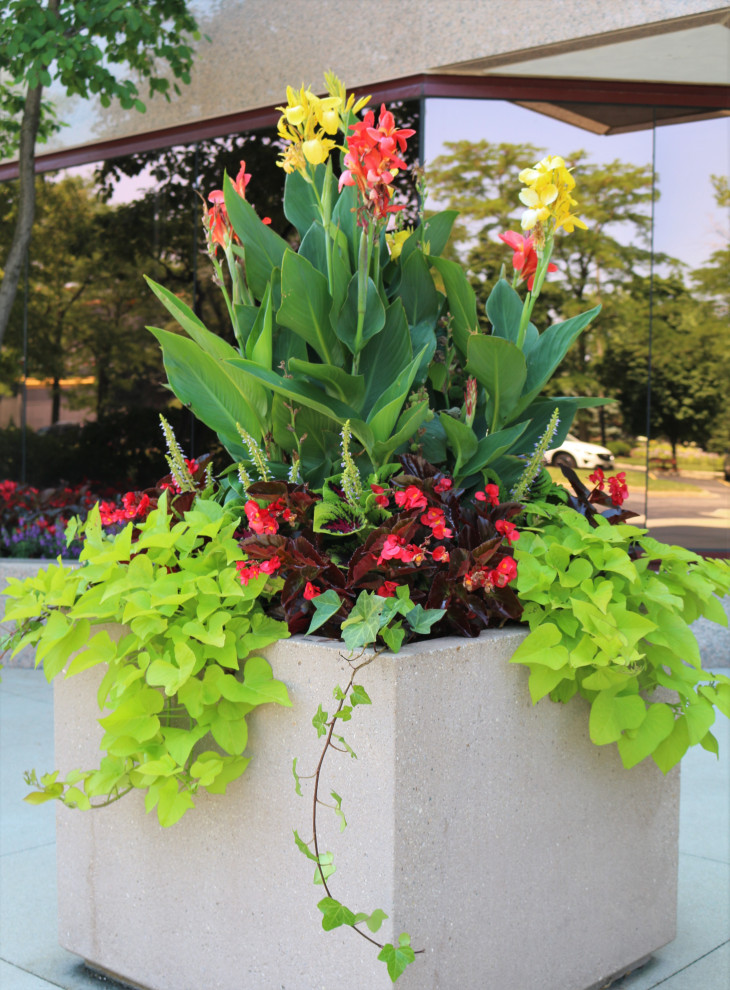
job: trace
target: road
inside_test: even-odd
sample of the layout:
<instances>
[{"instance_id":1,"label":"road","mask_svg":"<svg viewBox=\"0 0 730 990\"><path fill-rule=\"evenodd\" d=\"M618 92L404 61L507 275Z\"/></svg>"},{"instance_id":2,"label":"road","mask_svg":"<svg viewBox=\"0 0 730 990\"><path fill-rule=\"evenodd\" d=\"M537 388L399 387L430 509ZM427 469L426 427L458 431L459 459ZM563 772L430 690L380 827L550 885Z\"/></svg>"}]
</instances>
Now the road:
<instances>
[{"instance_id":1,"label":"road","mask_svg":"<svg viewBox=\"0 0 730 990\"><path fill-rule=\"evenodd\" d=\"M670 544L676 544L693 549L730 553L730 484L724 481L696 479L682 476L681 481L694 486L696 491L684 493L649 493L648 512L648 529L654 538ZM639 513L639 517L628 521L637 525L644 525L644 492L631 493L625 504L627 508Z\"/></svg>"}]
</instances>

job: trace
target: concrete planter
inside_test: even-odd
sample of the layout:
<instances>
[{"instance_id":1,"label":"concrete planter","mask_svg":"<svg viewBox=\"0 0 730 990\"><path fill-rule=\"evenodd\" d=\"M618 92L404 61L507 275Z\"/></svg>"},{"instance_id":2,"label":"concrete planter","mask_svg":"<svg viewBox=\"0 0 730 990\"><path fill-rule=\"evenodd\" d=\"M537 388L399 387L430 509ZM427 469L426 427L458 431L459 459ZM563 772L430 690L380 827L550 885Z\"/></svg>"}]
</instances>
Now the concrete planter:
<instances>
[{"instance_id":1,"label":"concrete planter","mask_svg":"<svg viewBox=\"0 0 730 990\"><path fill-rule=\"evenodd\" d=\"M359 677L374 705L357 709L342 731L359 758L329 754L324 793L341 793L349 827L341 836L335 814L321 808L325 848L336 855L332 892L355 911L382 907L390 916L377 937L386 942L408 929L415 948L425 949L396 985L405 990L586 990L628 970L675 936L679 781L677 770L665 778L651 764L624 771L613 748L598 749L588 740L587 709L579 703L530 705L526 671L507 662L525 632L505 630L483 634L477 641L450 638L407 649L364 668ZM58 807L59 924L61 945L132 986L161 990L295 990L385 990L391 983L376 950L347 929L323 933L311 866L293 845L292 829L311 837L311 797L297 798L290 769L295 755L302 775L313 771L321 748L310 722L319 702L331 711L332 688L347 677L337 644L297 637L267 650L276 675L289 685L293 709L261 708L250 718L252 764L225 796L203 796L179 824L163 831L136 793L101 811L82 813ZM92 718L99 670L56 682L56 764L63 770L94 764L100 731Z\"/></svg>"}]
</instances>

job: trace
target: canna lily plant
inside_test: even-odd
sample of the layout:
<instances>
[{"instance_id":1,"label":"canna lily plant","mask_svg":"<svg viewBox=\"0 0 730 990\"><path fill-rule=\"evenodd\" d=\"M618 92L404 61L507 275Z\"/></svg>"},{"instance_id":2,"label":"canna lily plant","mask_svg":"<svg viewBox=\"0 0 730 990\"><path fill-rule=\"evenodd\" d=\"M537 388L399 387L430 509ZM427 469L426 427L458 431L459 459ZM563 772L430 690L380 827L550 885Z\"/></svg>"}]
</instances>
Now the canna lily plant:
<instances>
[{"instance_id":1,"label":"canna lily plant","mask_svg":"<svg viewBox=\"0 0 730 990\"><path fill-rule=\"evenodd\" d=\"M361 475L382 477L398 452L415 449L465 487L477 489L487 468L509 486L516 483L523 468L522 456L532 451L558 408L554 442L561 443L578 408L603 403L602 399L539 396L574 340L598 313L598 307L539 332L529 319L547 272L556 270L549 260L557 230L585 226L571 213L573 180L562 159L552 158L522 173L526 185L520 197L531 205L522 224L531 232L522 242L519 267L530 288L524 304L516 289L500 278L486 306L493 332L480 330L475 295L460 264L442 257L457 213L447 210L421 220L415 230L398 229L400 206L395 200L393 177L405 169L411 129L400 129L386 107L356 116L368 102L348 97L339 79L327 73L328 96L319 98L308 89L289 90L278 128L283 147L279 164L287 173L283 208L301 238L297 251L262 221L244 197L250 177L244 170L211 195L204 219L209 251L225 293L236 347L209 332L189 308L160 285L149 283L185 334L151 328L161 345L170 387L217 434L235 462L252 463L244 433L264 449L274 477L300 479L317 488L338 471L339 436L348 422ZM463 405L453 406L453 393L465 394ZM217 256L221 250L226 263L226 280ZM520 235L504 235L513 247ZM338 151L340 177L333 162Z\"/></svg>"}]
</instances>

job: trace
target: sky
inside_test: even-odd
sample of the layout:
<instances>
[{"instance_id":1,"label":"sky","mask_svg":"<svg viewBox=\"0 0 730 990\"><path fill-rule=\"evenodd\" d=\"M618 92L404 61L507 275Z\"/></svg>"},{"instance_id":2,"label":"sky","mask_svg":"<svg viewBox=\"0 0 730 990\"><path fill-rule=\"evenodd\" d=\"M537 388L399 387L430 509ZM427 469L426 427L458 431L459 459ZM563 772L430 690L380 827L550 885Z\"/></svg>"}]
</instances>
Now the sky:
<instances>
[{"instance_id":1,"label":"sky","mask_svg":"<svg viewBox=\"0 0 730 990\"><path fill-rule=\"evenodd\" d=\"M656 131L656 166L660 196L655 208L655 250L676 257L693 267L699 266L728 239L728 216L717 209L710 180L710 174L728 175L730 168L730 118L658 127ZM428 99L426 110L426 165L441 153L445 142L463 140L519 143L528 142L546 149L549 154L566 154L582 147L597 164L618 159L637 164L650 164L652 159L652 131L648 130L616 135L598 135L504 101Z\"/></svg>"}]
</instances>

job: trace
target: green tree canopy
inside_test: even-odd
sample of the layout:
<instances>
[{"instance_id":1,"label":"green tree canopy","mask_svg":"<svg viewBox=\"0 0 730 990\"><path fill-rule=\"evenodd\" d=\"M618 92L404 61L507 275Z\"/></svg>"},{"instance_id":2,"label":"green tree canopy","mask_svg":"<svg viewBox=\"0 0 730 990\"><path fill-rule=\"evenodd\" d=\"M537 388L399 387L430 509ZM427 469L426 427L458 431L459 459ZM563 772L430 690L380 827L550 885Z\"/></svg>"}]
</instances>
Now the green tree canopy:
<instances>
[{"instance_id":1,"label":"green tree canopy","mask_svg":"<svg viewBox=\"0 0 730 990\"><path fill-rule=\"evenodd\" d=\"M74 397L94 407L98 417L138 399L148 383L163 379L158 349L146 329L151 307L141 272L143 262L131 231L128 212L122 207L111 208L99 202L92 188L78 177L56 181L38 177L38 203L33 250L29 272L28 313L28 375L50 380L53 398L52 422L58 421L62 378L93 375L96 383ZM18 308L10 321L4 351L4 379L11 385L21 372L22 318ZM12 186L0 187L0 216L11 221L0 229L0 251L4 245L2 232L10 230L17 205L12 196ZM160 272L146 255L143 263L148 270Z\"/></svg>"},{"instance_id":2,"label":"green tree canopy","mask_svg":"<svg viewBox=\"0 0 730 990\"><path fill-rule=\"evenodd\" d=\"M33 224L35 200L34 165L36 140L53 126L44 110L43 91L56 82L67 95L84 97L96 95L105 107L117 99L123 108L145 110L136 85L129 75L148 80L150 96L160 92L168 98L170 89L178 90L177 82L171 84L168 72L178 81L189 82L193 56L191 41L198 37L197 22L188 9L188 0L99 0L95 2L67 0L2 0L3 16L0 22L0 118L10 122L0 129L0 150L5 156L18 142L20 195L14 237L6 257L0 291L0 345L7 326ZM19 127L17 121L22 101L22 117Z\"/></svg>"},{"instance_id":3,"label":"green tree canopy","mask_svg":"<svg viewBox=\"0 0 730 990\"><path fill-rule=\"evenodd\" d=\"M691 442L705 445L715 428L716 418L725 402L727 387L726 369L730 366L730 351L725 322L714 313L710 304L698 301L677 274L665 278L655 277L651 299L648 279L637 276L627 285L618 290L613 309L614 320L607 349L595 368L606 390L619 399L625 424L634 435L646 430L647 386L649 374L649 306L652 310L651 409L651 436L664 436L670 441L675 458L677 444Z\"/></svg>"}]
</instances>

